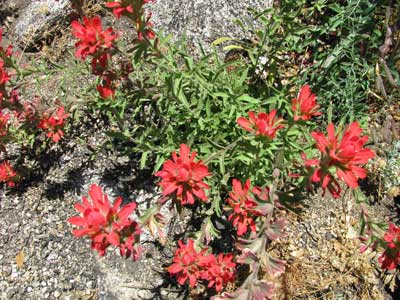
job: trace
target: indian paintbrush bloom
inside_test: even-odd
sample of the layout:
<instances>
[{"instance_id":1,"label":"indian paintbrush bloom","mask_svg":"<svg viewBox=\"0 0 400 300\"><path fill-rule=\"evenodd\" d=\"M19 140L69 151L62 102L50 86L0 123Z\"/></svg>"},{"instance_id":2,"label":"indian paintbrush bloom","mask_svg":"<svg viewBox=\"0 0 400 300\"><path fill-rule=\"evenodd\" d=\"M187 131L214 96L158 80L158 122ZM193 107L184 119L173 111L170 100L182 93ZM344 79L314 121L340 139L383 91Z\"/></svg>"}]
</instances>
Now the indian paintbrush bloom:
<instances>
[{"instance_id":1,"label":"indian paintbrush bloom","mask_svg":"<svg viewBox=\"0 0 400 300\"><path fill-rule=\"evenodd\" d=\"M307 84L301 88L298 97L292 100L292 109L294 113L294 121L303 120L305 121L310 119L312 116L316 116L321 115L321 112L317 112L320 107L316 102L316 95L312 93L310 88Z\"/></svg>"},{"instance_id":2,"label":"indian paintbrush bloom","mask_svg":"<svg viewBox=\"0 0 400 300\"><path fill-rule=\"evenodd\" d=\"M0 182L6 182L9 187L13 187L15 186L15 182L17 175L16 173L8 161L5 161L0 164Z\"/></svg>"},{"instance_id":3,"label":"indian paintbrush bloom","mask_svg":"<svg viewBox=\"0 0 400 300\"><path fill-rule=\"evenodd\" d=\"M68 116L69 115L65 113L65 111L64 107L59 107L53 115L49 116L45 114L41 118L37 127L42 129L48 131L47 136L47 137L51 138L54 142L58 142L64 134L64 133L61 128L65 125L65 120Z\"/></svg>"},{"instance_id":4,"label":"indian paintbrush bloom","mask_svg":"<svg viewBox=\"0 0 400 300\"><path fill-rule=\"evenodd\" d=\"M0 58L4 58L4 56L7 57L11 57L13 52L13 48L12 45L7 46L6 50L5 51L1 45L2 40L3 36L3 30L4 29L0 28Z\"/></svg>"},{"instance_id":5,"label":"indian paintbrush bloom","mask_svg":"<svg viewBox=\"0 0 400 300\"><path fill-rule=\"evenodd\" d=\"M179 247L176 251L173 260L173 264L167 269L170 274L176 276L178 283L182 285L188 280L190 287L194 288L201 277L202 268L201 265L201 259L204 255L207 250L208 249L204 249L198 253L194 247L194 241L191 239L189 239L186 245L180 240L178 242Z\"/></svg>"},{"instance_id":6,"label":"indian paintbrush bloom","mask_svg":"<svg viewBox=\"0 0 400 300\"><path fill-rule=\"evenodd\" d=\"M148 39L152 39L155 37L155 33L151 28L154 24L150 21L151 15L149 12L145 18L145 14L144 5L148 3L155 2L152 0L120 0L106 3L105 6L111 9L116 18L118 19L122 16L125 16L135 23L136 30L138 35L138 40L142 41L145 35Z\"/></svg>"},{"instance_id":7,"label":"indian paintbrush bloom","mask_svg":"<svg viewBox=\"0 0 400 300\"><path fill-rule=\"evenodd\" d=\"M338 178L346 183L350 188L354 188L358 187L357 179L362 179L366 177L367 171L359 166L364 164L376 154L369 148L363 148L368 139L368 136L361 136L362 130L357 122L354 122L344 130L343 135L335 134L335 129L332 123L328 125L327 130L328 134L326 137L323 133L317 132L310 133L316 142L316 146L322 154L319 165L314 171L312 178L312 182L321 182L323 189L327 187L330 192L333 192L334 197L339 197L340 191L339 185L335 179L333 174L335 170Z\"/></svg>"},{"instance_id":8,"label":"indian paintbrush bloom","mask_svg":"<svg viewBox=\"0 0 400 300\"><path fill-rule=\"evenodd\" d=\"M240 236L246 234L249 228L251 231L256 232L256 226L254 218L263 214L257 210L258 203L254 199L251 194L250 187L250 180L248 179L245 183L243 187L240 181L236 179L233 179L232 184L233 189L230 193L227 202L230 207L232 211L228 218L232 222L233 226L237 228L237 234Z\"/></svg>"},{"instance_id":9,"label":"indian paintbrush bloom","mask_svg":"<svg viewBox=\"0 0 400 300\"><path fill-rule=\"evenodd\" d=\"M138 259L140 249L137 244L139 241L141 231L137 222L128 218L138 205L134 202L121 207L122 201L121 197L117 198L112 206L109 201L107 195L103 193L101 189L98 185L92 184L89 190L89 194L90 202L87 197L82 197L83 203L79 203L75 204L75 208L82 216L75 216L68 219L68 222L81 228L71 231L77 237L87 236L92 239L92 243L91 247L97 251L102 257L105 253L106 249L109 245L113 245L119 247L122 256L128 257L132 255L134 260Z\"/></svg>"},{"instance_id":10,"label":"indian paintbrush bloom","mask_svg":"<svg viewBox=\"0 0 400 300\"><path fill-rule=\"evenodd\" d=\"M90 19L85 17L83 19L83 24L76 21L72 21L73 34L80 40L75 45L77 49L75 53L76 57L80 57L84 60L90 54L92 57L91 65L93 74L98 75L102 75L102 83L96 87L101 97L105 99L110 98L114 98L115 94L115 84L113 83L114 71L111 70L106 74L108 63L111 59L112 55L109 50L113 47L114 40L118 39L118 34L114 33L111 27L104 31L102 29L101 19L97 16Z\"/></svg>"},{"instance_id":11,"label":"indian paintbrush bloom","mask_svg":"<svg viewBox=\"0 0 400 300\"><path fill-rule=\"evenodd\" d=\"M72 34L80 40L75 44L76 50L75 57L84 59L89 55L95 56L99 56L112 47L113 47L113 42L118 38L118 34L114 33L113 29L111 27L103 31L100 17L96 16L92 18L83 17L83 24L77 21L73 21L71 24L72 28Z\"/></svg>"},{"instance_id":12,"label":"indian paintbrush bloom","mask_svg":"<svg viewBox=\"0 0 400 300\"><path fill-rule=\"evenodd\" d=\"M0 111L0 141L5 137L8 135L8 126L9 114L4 114L3 111Z\"/></svg>"},{"instance_id":13,"label":"indian paintbrush bloom","mask_svg":"<svg viewBox=\"0 0 400 300\"><path fill-rule=\"evenodd\" d=\"M269 139L274 139L278 130L284 128L284 125L282 124L283 120L282 118L277 118L276 116L277 110L273 110L269 113L261 112L256 115L253 111L248 112L249 119L242 117L238 118L237 122L241 127L250 132L258 136L263 136Z\"/></svg>"},{"instance_id":14,"label":"indian paintbrush bloom","mask_svg":"<svg viewBox=\"0 0 400 300\"><path fill-rule=\"evenodd\" d=\"M190 153L190 149L186 144L181 144L180 147L179 157L174 151L172 154L172 160L169 160L164 163L161 171L158 172L154 175L162 178L159 184L162 188L162 192L164 196L173 195L182 205L189 204L194 204L195 200L195 197L207 203L207 197L204 189L209 189L209 186L202 181L205 177L210 175L208 168L202 161L195 162L196 152Z\"/></svg>"},{"instance_id":15,"label":"indian paintbrush bloom","mask_svg":"<svg viewBox=\"0 0 400 300\"><path fill-rule=\"evenodd\" d=\"M0 86L4 86L10 79L10 77L6 70L4 68L4 64L5 66L4 62L0 60Z\"/></svg>"},{"instance_id":16,"label":"indian paintbrush bloom","mask_svg":"<svg viewBox=\"0 0 400 300\"><path fill-rule=\"evenodd\" d=\"M235 280L236 265L233 261L233 254L231 253L226 254L221 253L216 256L211 254L206 257L206 262L203 268L205 269L202 273L202 279L208 281L208 287L215 287L216 292L220 292L226 284Z\"/></svg>"},{"instance_id":17,"label":"indian paintbrush bloom","mask_svg":"<svg viewBox=\"0 0 400 300\"><path fill-rule=\"evenodd\" d=\"M220 292L227 283L235 280L235 269L236 265L233 261L233 253L224 254L220 253L217 257L213 254L207 254L208 248L205 248L199 251L194 248L194 242L192 239L188 239L187 245L180 240L178 243L178 248L175 253L173 260L173 264L167 268L168 272L172 275L176 276L178 283L182 285L188 281L190 287L194 288L200 280L208 281L208 287L215 287L216 291Z\"/></svg>"},{"instance_id":18,"label":"indian paintbrush bloom","mask_svg":"<svg viewBox=\"0 0 400 300\"><path fill-rule=\"evenodd\" d=\"M396 225L390 222L388 231L384 234L384 240L386 243L386 247L387 247L378 260L382 268L389 270L394 270L400 263L400 228L395 226Z\"/></svg>"},{"instance_id":19,"label":"indian paintbrush bloom","mask_svg":"<svg viewBox=\"0 0 400 300\"><path fill-rule=\"evenodd\" d=\"M101 97L105 99L112 98L116 97L115 96L115 92L116 88L110 76L104 76L103 81L102 79L102 84L97 85L96 89L97 89Z\"/></svg>"},{"instance_id":20,"label":"indian paintbrush bloom","mask_svg":"<svg viewBox=\"0 0 400 300\"><path fill-rule=\"evenodd\" d=\"M10 80L10 76L4 68L4 63L0 58L0 103L1 103L3 99L7 94L5 84Z\"/></svg>"},{"instance_id":21,"label":"indian paintbrush bloom","mask_svg":"<svg viewBox=\"0 0 400 300\"><path fill-rule=\"evenodd\" d=\"M106 7L112 9L112 11L116 18L118 19L124 14L132 14L134 11L132 5L132 0L123 0L119 2L115 1L116 2L109 2L105 4Z\"/></svg>"}]
</instances>

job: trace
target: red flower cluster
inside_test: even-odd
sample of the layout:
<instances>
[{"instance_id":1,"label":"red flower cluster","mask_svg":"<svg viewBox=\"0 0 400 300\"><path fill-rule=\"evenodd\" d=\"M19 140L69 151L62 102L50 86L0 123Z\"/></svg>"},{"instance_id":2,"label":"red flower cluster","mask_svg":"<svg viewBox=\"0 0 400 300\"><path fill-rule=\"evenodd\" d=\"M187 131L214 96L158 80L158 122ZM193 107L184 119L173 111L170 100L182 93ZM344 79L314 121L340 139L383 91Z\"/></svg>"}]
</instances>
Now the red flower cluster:
<instances>
[{"instance_id":1,"label":"red flower cluster","mask_svg":"<svg viewBox=\"0 0 400 300\"><path fill-rule=\"evenodd\" d=\"M400 228L395 226L396 225L390 222L388 231L384 234L384 240L386 243L386 249L383 254L379 257L378 261L383 269L394 270L400 263Z\"/></svg>"},{"instance_id":2,"label":"red flower cluster","mask_svg":"<svg viewBox=\"0 0 400 300\"><path fill-rule=\"evenodd\" d=\"M3 31L1 27L0 30L0 105L4 97L8 97L8 93L7 95L5 84L10 80L10 76L8 72L7 72L5 68L7 59L5 58L11 57L13 53L13 49L11 45L7 46L7 47L4 51L4 49L1 45L2 39L2 35Z\"/></svg>"},{"instance_id":3,"label":"red flower cluster","mask_svg":"<svg viewBox=\"0 0 400 300\"><path fill-rule=\"evenodd\" d=\"M105 253L106 249L109 245L119 246L121 255L127 257L132 256L134 260L138 259L140 253L140 249L137 245L139 240L141 231L137 222L128 218L137 207L136 203L131 203L121 208L122 198L120 197L116 199L113 206L111 206L107 196L104 194L99 186L92 184L89 190L89 196L92 201L91 204L86 197L82 197L83 203L79 203L75 204L75 209L83 215L69 218L68 222L82 228L71 231L76 237L89 236L92 240L92 248L99 252L102 257Z\"/></svg>"},{"instance_id":4,"label":"red flower cluster","mask_svg":"<svg viewBox=\"0 0 400 300\"><path fill-rule=\"evenodd\" d=\"M190 153L190 149L186 144L181 144L179 158L175 151L172 154L172 160L169 160L164 163L161 171L158 172L154 175L162 178L159 184L162 188L163 195L166 196L173 194L182 205L189 204L194 204L195 200L194 196L205 202L208 200L204 189L209 189L208 185L202 181L205 177L210 175L207 166L201 161L195 162L196 152Z\"/></svg>"},{"instance_id":5,"label":"red flower cluster","mask_svg":"<svg viewBox=\"0 0 400 300\"><path fill-rule=\"evenodd\" d=\"M143 40L143 34L149 39L153 39L155 36L154 32L152 29L153 24L150 20L151 16L151 12L145 19L144 14L144 9L143 7L145 4L154 2L154 0L121 0L119 1L109 2L104 5L109 8L110 8L117 19L118 19L122 16L124 16L131 20L135 25L139 40Z\"/></svg>"},{"instance_id":6,"label":"red flower cluster","mask_svg":"<svg viewBox=\"0 0 400 300\"><path fill-rule=\"evenodd\" d=\"M48 131L47 136L47 137L51 138L54 142L58 142L64 134L64 133L61 128L65 125L65 120L68 116L69 115L65 113L65 111L64 107L58 107L54 115L48 116L45 114L43 114L42 118L41 118L37 127L42 129Z\"/></svg>"},{"instance_id":7,"label":"red flower cluster","mask_svg":"<svg viewBox=\"0 0 400 300\"><path fill-rule=\"evenodd\" d=\"M284 125L282 124L283 120L282 118L276 118L277 110L272 110L269 114L262 112L257 114L257 117L253 111L248 112L249 119L242 117L238 118L237 122L241 127L250 132L258 136L263 136L269 139L274 139L278 130L284 128Z\"/></svg>"},{"instance_id":8,"label":"red flower cluster","mask_svg":"<svg viewBox=\"0 0 400 300\"><path fill-rule=\"evenodd\" d=\"M4 61L1 61L0 59L0 86L3 86L9 81L10 77L6 70L4 68Z\"/></svg>"},{"instance_id":9,"label":"red flower cluster","mask_svg":"<svg viewBox=\"0 0 400 300\"><path fill-rule=\"evenodd\" d=\"M6 93L6 84L10 79L10 77L6 70L4 68L4 63L0 58L0 103L7 94Z\"/></svg>"},{"instance_id":10,"label":"red flower cluster","mask_svg":"<svg viewBox=\"0 0 400 300\"><path fill-rule=\"evenodd\" d=\"M310 88L307 84L301 88L298 97L292 100L292 109L294 113L294 121L303 120L305 121L310 119L312 116L316 116L321 115L321 112L317 112L320 107L316 102L316 95L312 93Z\"/></svg>"},{"instance_id":11,"label":"red flower cluster","mask_svg":"<svg viewBox=\"0 0 400 300\"><path fill-rule=\"evenodd\" d=\"M0 110L0 147L4 146L3 145L3 140L8 134L8 126L9 114L4 114L3 111Z\"/></svg>"},{"instance_id":12,"label":"red flower cluster","mask_svg":"<svg viewBox=\"0 0 400 300\"><path fill-rule=\"evenodd\" d=\"M335 134L335 129L332 123L328 125L327 130L328 134L326 138L324 134L317 132L312 132L312 135L316 142L316 146L321 153L322 157L318 163L314 160L309 160L308 165L318 165L310 179L314 182L321 182L322 188L330 191L336 199L340 196L341 189L332 172L334 170L336 170L336 174L340 180L344 181L350 188L354 188L358 187L357 179L362 179L366 177L367 171L359 166L366 163L369 159L374 157L374 152L368 148L364 148L364 144L368 141L368 136L361 136L362 130L357 122L353 122L349 127L345 129L342 136Z\"/></svg>"},{"instance_id":13,"label":"red flower cluster","mask_svg":"<svg viewBox=\"0 0 400 300\"><path fill-rule=\"evenodd\" d=\"M3 30L4 29L0 28L0 58L4 59L4 57L11 57L13 53L13 49L12 45L8 45L4 51L4 49L1 45L2 39Z\"/></svg>"},{"instance_id":14,"label":"red flower cluster","mask_svg":"<svg viewBox=\"0 0 400 300\"><path fill-rule=\"evenodd\" d=\"M233 261L233 256L231 253L227 254L220 254L216 257L212 254L207 254L208 249L206 247L198 253L194 247L194 241L189 238L187 246L182 241L178 241L179 248L176 250L172 265L168 267L168 271L171 275L175 275L179 284L183 285L188 279L190 287L194 288L199 280L203 280L208 281L208 287L215 287L216 291L220 292L224 286L229 282L233 282L235 278L235 269L236 265Z\"/></svg>"},{"instance_id":15,"label":"red flower cluster","mask_svg":"<svg viewBox=\"0 0 400 300\"><path fill-rule=\"evenodd\" d=\"M7 161L0 163L0 182L6 182L9 187L14 187L17 175L13 168L11 166L8 161Z\"/></svg>"},{"instance_id":16,"label":"red flower cluster","mask_svg":"<svg viewBox=\"0 0 400 300\"><path fill-rule=\"evenodd\" d=\"M96 16L92 18L83 17L83 24L77 21L71 23L73 35L80 40L75 45L77 49L75 53L75 56L84 60L88 55L92 56L92 63L91 61L93 75L94 74L102 77L102 84L97 85L97 88L102 98L113 98L115 94L115 85L113 82L116 76L112 70L107 71L108 63L111 59L111 49L114 48L114 41L118 38L118 34L115 33L111 27L103 31L100 17Z\"/></svg>"},{"instance_id":17,"label":"red flower cluster","mask_svg":"<svg viewBox=\"0 0 400 300\"><path fill-rule=\"evenodd\" d=\"M114 40L118 39L118 35L114 33L111 27L104 31L103 31L102 27L102 23L100 17L96 16L92 18L83 17L83 24L77 21L73 21L71 24L72 28L72 34L80 40L74 45L77 49L75 53L75 57L85 59L89 55L96 57L98 57L108 51L113 45Z\"/></svg>"},{"instance_id":18,"label":"red flower cluster","mask_svg":"<svg viewBox=\"0 0 400 300\"><path fill-rule=\"evenodd\" d=\"M120 2L109 2L104 5L109 8L110 8L117 19L118 19L123 15L128 15L133 13L133 8L130 2L132 1L122 1Z\"/></svg>"},{"instance_id":19,"label":"red flower cluster","mask_svg":"<svg viewBox=\"0 0 400 300\"><path fill-rule=\"evenodd\" d=\"M208 287L215 287L216 292L220 292L223 288L228 282L233 282L235 279L235 269L236 265L233 261L233 253L224 254L220 253L216 258L213 254L207 255L208 261L206 264L205 269L202 274L202 279L208 281Z\"/></svg>"},{"instance_id":20,"label":"red flower cluster","mask_svg":"<svg viewBox=\"0 0 400 300\"><path fill-rule=\"evenodd\" d=\"M246 234L249 228L252 232L256 232L255 217L262 215L262 212L258 210L258 205L257 203L250 193L250 188L251 184L249 179L246 181L243 187L240 181L236 179L233 179L232 184L233 188L232 193L231 191L227 200L228 205L231 207L232 211L228 218L232 222L233 226L237 228L237 234L240 236ZM262 190L258 187L254 187L252 190L253 194L259 194L266 200L266 193L262 193Z\"/></svg>"}]
</instances>

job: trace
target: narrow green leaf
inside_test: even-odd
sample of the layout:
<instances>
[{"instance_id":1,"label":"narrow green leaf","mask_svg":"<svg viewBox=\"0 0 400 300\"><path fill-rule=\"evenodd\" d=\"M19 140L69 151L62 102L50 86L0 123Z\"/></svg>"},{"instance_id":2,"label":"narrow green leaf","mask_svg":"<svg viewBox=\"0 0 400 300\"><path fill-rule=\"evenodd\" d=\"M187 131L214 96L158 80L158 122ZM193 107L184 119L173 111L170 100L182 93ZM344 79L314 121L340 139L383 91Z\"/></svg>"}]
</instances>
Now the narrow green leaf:
<instances>
[{"instance_id":1,"label":"narrow green leaf","mask_svg":"<svg viewBox=\"0 0 400 300\"><path fill-rule=\"evenodd\" d=\"M140 164L140 168L143 169L144 169L146 165L147 159L149 152L150 151L146 151L144 152L143 152L141 157Z\"/></svg>"},{"instance_id":2,"label":"narrow green leaf","mask_svg":"<svg viewBox=\"0 0 400 300\"><path fill-rule=\"evenodd\" d=\"M235 49L243 49L243 48L242 46L234 45L229 45L225 47L224 46L223 51L229 51Z\"/></svg>"},{"instance_id":3,"label":"narrow green leaf","mask_svg":"<svg viewBox=\"0 0 400 300\"><path fill-rule=\"evenodd\" d=\"M228 37L221 37L217 39L212 42L212 45L215 46L216 46L223 43L227 41L229 41L233 40L232 38Z\"/></svg>"}]
</instances>

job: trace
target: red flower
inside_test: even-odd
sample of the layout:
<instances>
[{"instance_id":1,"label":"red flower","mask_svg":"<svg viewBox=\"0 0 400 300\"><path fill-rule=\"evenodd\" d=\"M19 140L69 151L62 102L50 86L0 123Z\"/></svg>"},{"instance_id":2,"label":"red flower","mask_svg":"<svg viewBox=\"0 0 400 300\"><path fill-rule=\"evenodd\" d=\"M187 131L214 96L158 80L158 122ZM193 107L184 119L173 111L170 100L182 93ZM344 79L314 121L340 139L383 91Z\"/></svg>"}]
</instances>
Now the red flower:
<instances>
[{"instance_id":1,"label":"red flower","mask_svg":"<svg viewBox=\"0 0 400 300\"><path fill-rule=\"evenodd\" d=\"M316 95L312 93L310 87L306 85L301 88L298 98L292 100L292 109L294 113L294 121L303 120L309 120L312 116L316 116L321 115L321 112L317 112L320 107L316 102Z\"/></svg>"},{"instance_id":2,"label":"red flower","mask_svg":"<svg viewBox=\"0 0 400 300\"><path fill-rule=\"evenodd\" d=\"M0 86L3 86L9 81L10 77L6 70L4 68L4 62L0 60Z\"/></svg>"},{"instance_id":3,"label":"red flower","mask_svg":"<svg viewBox=\"0 0 400 300\"><path fill-rule=\"evenodd\" d=\"M366 177L366 170L358 166L364 164L376 154L369 148L364 148L364 144L368 141L368 136L361 136L362 131L357 122L353 122L344 132L341 138L339 134L335 135L335 131L333 123L329 124L327 128L328 135L326 138L322 133L316 132L311 133L316 142L316 146L320 151L322 155L319 168L315 170L313 177L313 182L322 182L323 188L328 186L329 190L329 183L333 183L337 192L340 189L332 174L332 168L336 169L336 173L339 179L345 182L349 187L354 188L358 187L357 179Z\"/></svg>"},{"instance_id":4,"label":"red flower","mask_svg":"<svg viewBox=\"0 0 400 300\"><path fill-rule=\"evenodd\" d=\"M104 99L114 98L115 96L115 87L113 83L111 78L107 76L105 76L102 84L97 86L97 89L101 97Z\"/></svg>"},{"instance_id":5,"label":"red flower","mask_svg":"<svg viewBox=\"0 0 400 300\"><path fill-rule=\"evenodd\" d=\"M311 189L311 182L320 182L323 190L323 197L327 188L334 198L340 198L341 188L339 184L335 178L324 168L319 167L321 163L319 159L313 158L315 159L308 159L305 153L302 153L301 156L304 162L304 166L306 170L306 174L309 178L310 183L308 188ZM319 166L316 169L315 166Z\"/></svg>"},{"instance_id":6,"label":"red flower","mask_svg":"<svg viewBox=\"0 0 400 300\"><path fill-rule=\"evenodd\" d=\"M36 123L37 117L37 108L40 102L40 98L36 96L32 101L24 101L20 107L19 111L15 111L14 114L19 123L25 122L30 123ZM18 94L13 92L12 96L14 97L14 101L17 102L18 100Z\"/></svg>"},{"instance_id":7,"label":"red flower","mask_svg":"<svg viewBox=\"0 0 400 300\"><path fill-rule=\"evenodd\" d=\"M119 246L121 256L127 257L128 259L131 255L134 261L138 260L140 255L142 251L142 249L138 244L140 241L140 235L141 231L138 223L134 222L131 222L131 225L126 227L123 232L121 242Z\"/></svg>"},{"instance_id":8,"label":"red flower","mask_svg":"<svg viewBox=\"0 0 400 300\"><path fill-rule=\"evenodd\" d=\"M382 268L389 270L394 270L400 263L400 228L395 226L396 225L390 222L388 231L384 234L384 240L386 243L387 248L384 252L379 258L378 260Z\"/></svg>"},{"instance_id":9,"label":"red flower","mask_svg":"<svg viewBox=\"0 0 400 300\"><path fill-rule=\"evenodd\" d=\"M1 140L1 139L8 135L8 126L9 114L3 114L3 111L0 111L0 142ZM1 146L1 142L0 144Z\"/></svg>"},{"instance_id":10,"label":"red flower","mask_svg":"<svg viewBox=\"0 0 400 300\"><path fill-rule=\"evenodd\" d=\"M102 25L100 17L97 16L92 18L83 17L83 24L79 23L78 21L74 21L71 23L73 35L80 40L75 44L77 49L75 53L76 57L84 59L89 55L97 56L103 54L104 51L112 47L114 40L118 38L118 34L114 33L111 27L104 31L102 29Z\"/></svg>"},{"instance_id":11,"label":"red flower","mask_svg":"<svg viewBox=\"0 0 400 300\"><path fill-rule=\"evenodd\" d=\"M133 9L131 4L129 3L133 1L126 1L122 0L121 2L109 2L105 4L106 7L111 8L113 13L118 20L121 16L121 15L126 14L128 15L133 13Z\"/></svg>"},{"instance_id":12,"label":"red flower","mask_svg":"<svg viewBox=\"0 0 400 300\"><path fill-rule=\"evenodd\" d=\"M199 280L203 280L208 281L208 287L212 287L215 286L216 291L220 292L225 285L229 282L233 282L235 278L235 269L236 265L233 261L233 256L231 253L227 254L220 254L216 257L212 254L206 254L208 248L205 248L198 253L194 247L194 240L189 239L186 246L182 241L178 241L179 248L176 250L172 265L168 267L168 271L171 275L175 275L179 284L183 285L188 279L190 288L194 288Z\"/></svg>"},{"instance_id":13,"label":"red flower","mask_svg":"<svg viewBox=\"0 0 400 300\"><path fill-rule=\"evenodd\" d=\"M264 136L270 139L275 139L276 133L279 129L284 128L284 125L282 124L283 120L282 118L276 118L276 110L272 110L269 114L262 112L255 116L255 114L252 110L248 113L249 117L249 120L243 117L238 118L237 122L241 127L250 132L256 134L254 135L259 135Z\"/></svg>"},{"instance_id":14,"label":"red flower","mask_svg":"<svg viewBox=\"0 0 400 300\"><path fill-rule=\"evenodd\" d=\"M69 115L65 113L65 111L64 107L59 107L56 111L52 116L47 116L45 113L42 118L41 118L37 127L48 131L47 136L53 140L54 142L58 142L64 134L64 132L60 129L64 126L65 120L68 116Z\"/></svg>"},{"instance_id":15,"label":"red flower","mask_svg":"<svg viewBox=\"0 0 400 300\"><path fill-rule=\"evenodd\" d=\"M139 239L140 229L138 223L130 219L129 216L137 207L136 203L131 203L121 208L122 201L121 197L117 198L112 207L107 197L98 185L92 184L89 190L89 196L92 203L85 197L82 197L83 203L79 203L75 204L75 209L83 215L69 218L68 222L82 228L71 231L76 237L89 236L92 240L92 248L99 252L100 255L103 256L107 247L111 244L120 247L121 255L129 257L131 254L134 259L138 259L139 249L135 246Z\"/></svg>"},{"instance_id":16,"label":"red flower","mask_svg":"<svg viewBox=\"0 0 400 300\"><path fill-rule=\"evenodd\" d=\"M202 279L206 280L209 282L207 287L211 287L215 286L216 291L220 292L227 283L235 281L235 269L236 265L233 261L233 253L225 254L220 253L216 258L213 254L208 255L205 259L205 271L202 272Z\"/></svg>"},{"instance_id":17,"label":"red flower","mask_svg":"<svg viewBox=\"0 0 400 300\"><path fill-rule=\"evenodd\" d=\"M102 75L105 71L107 69L107 65L109 58L110 60L110 55L107 53L105 53L97 57L94 57L91 62L92 70L93 74L98 75Z\"/></svg>"},{"instance_id":18,"label":"red flower","mask_svg":"<svg viewBox=\"0 0 400 300\"><path fill-rule=\"evenodd\" d=\"M314 166L318 165L321 162L317 159L308 159L306 153L303 152L301 155L301 157L304 162L304 166L308 169L309 169Z\"/></svg>"},{"instance_id":19,"label":"red flower","mask_svg":"<svg viewBox=\"0 0 400 300\"><path fill-rule=\"evenodd\" d=\"M209 189L208 185L202 181L205 177L210 175L207 166L201 161L195 162L196 152L190 153L190 149L186 144L181 144L179 158L175 152L172 153L172 159L165 162L161 171L158 172L154 175L162 178L159 184L162 188L164 197L173 193L182 205L189 204L194 204L194 196L205 202L207 201L207 197L205 193L204 189Z\"/></svg>"},{"instance_id":20,"label":"red flower","mask_svg":"<svg viewBox=\"0 0 400 300\"><path fill-rule=\"evenodd\" d=\"M3 55L7 57L11 57L12 55L13 48L12 45L7 46L6 50L4 51L3 47L1 45L2 40L3 30L4 29L0 28L0 57L4 56Z\"/></svg>"},{"instance_id":21,"label":"red flower","mask_svg":"<svg viewBox=\"0 0 400 300\"><path fill-rule=\"evenodd\" d=\"M312 182L320 182L321 186L324 191L322 195L323 197L327 188L328 190L334 198L339 198L342 190L339 184L335 178L328 172L330 171L325 170L322 168L317 168L311 177Z\"/></svg>"},{"instance_id":22,"label":"red flower","mask_svg":"<svg viewBox=\"0 0 400 300\"><path fill-rule=\"evenodd\" d=\"M9 187L13 187L15 186L15 182L17 175L16 173L8 161L7 161L0 163L0 182L6 182Z\"/></svg>"},{"instance_id":23,"label":"red flower","mask_svg":"<svg viewBox=\"0 0 400 300\"><path fill-rule=\"evenodd\" d=\"M237 227L237 233L239 236L243 235L247 232L249 227L254 233L256 230L256 225L254 219L255 215L256 217L262 214L256 208L257 204L250 194L250 180L248 179L243 187L240 181L234 178L232 183L233 187L233 191L229 194L229 198L227 199L228 205L232 208L232 212L227 219L232 220L233 227Z\"/></svg>"},{"instance_id":24,"label":"red flower","mask_svg":"<svg viewBox=\"0 0 400 300\"><path fill-rule=\"evenodd\" d=\"M142 22L142 21L137 24L137 28L138 38L141 42L143 39L143 33L146 37L146 38L150 40L155 38L155 33L152 28L154 24L152 23L154 22L149 21L151 17L151 13L147 16L147 20L144 22Z\"/></svg>"},{"instance_id":25,"label":"red flower","mask_svg":"<svg viewBox=\"0 0 400 300\"><path fill-rule=\"evenodd\" d=\"M197 252L194 248L194 241L190 238L186 246L181 240L178 243L179 247L176 251L173 260L173 264L168 267L168 272L172 275L176 275L178 283L182 285L188 280L191 288L195 287L199 279L201 279L202 267L202 263L204 266L204 253L208 250L204 248L201 252Z\"/></svg>"}]
</instances>

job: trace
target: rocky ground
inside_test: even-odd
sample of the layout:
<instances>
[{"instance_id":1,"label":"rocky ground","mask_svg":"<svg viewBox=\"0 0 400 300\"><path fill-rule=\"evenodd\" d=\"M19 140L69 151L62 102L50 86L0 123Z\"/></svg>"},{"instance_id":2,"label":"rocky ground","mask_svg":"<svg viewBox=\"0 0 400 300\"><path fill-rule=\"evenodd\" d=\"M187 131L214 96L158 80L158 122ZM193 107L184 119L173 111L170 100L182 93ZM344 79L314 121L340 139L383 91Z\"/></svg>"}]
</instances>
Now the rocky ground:
<instances>
[{"instance_id":1,"label":"rocky ground","mask_svg":"<svg viewBox=\"0 0 400 300\"><path fill-rule=\"evenodd\" d=\"M121 258L116 251L110 251L105 258L101 258L94 252L90 250L90 241L73 237L71 233L72 226L66 220L77 213L73 207L87 191L90 184L95 183L102 185L112 200L121 194L125 201L136 201L141 209L145 209L157 195L152 182L152 176L147 172L138 171L137 163L122 156L117 156L110 152L94 155L92 147L98 147L104 140L104 136L100 136L95 133L105 124L86 124L86 134L79 137L87 142L79 145L76 137L71 137L44 154L38 162L31 177L15 190L2 189L0 201L0 256L1 260L0 287L0 300L43 299L86 300L93 299L116 300L148 298L156 299L158 294L169 300L171 292L167 290L161 291L161 287L168 285L164 280L164 272L161 266L172 253L159 251L148 234L144 234L145 250L140 261L135 262ZM15 148L15 153L26 155Z\"/></svg>"}]
</instances>

